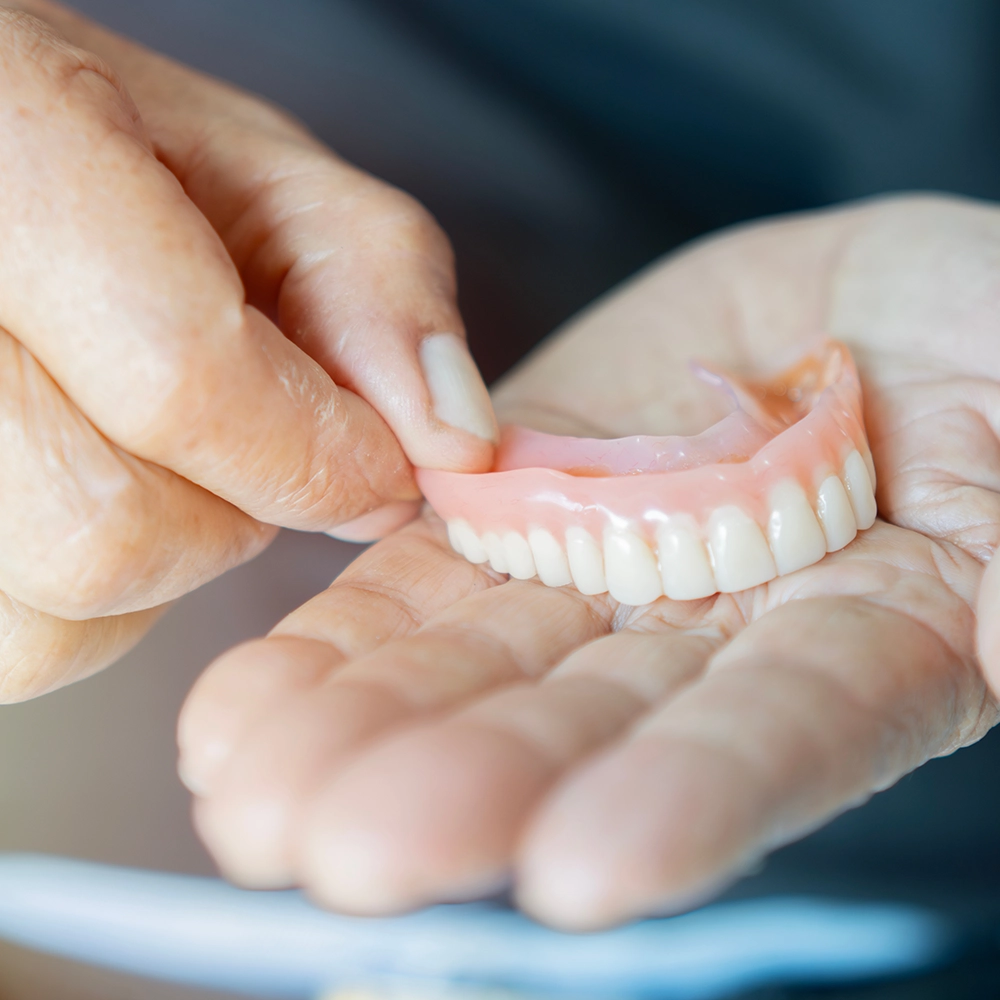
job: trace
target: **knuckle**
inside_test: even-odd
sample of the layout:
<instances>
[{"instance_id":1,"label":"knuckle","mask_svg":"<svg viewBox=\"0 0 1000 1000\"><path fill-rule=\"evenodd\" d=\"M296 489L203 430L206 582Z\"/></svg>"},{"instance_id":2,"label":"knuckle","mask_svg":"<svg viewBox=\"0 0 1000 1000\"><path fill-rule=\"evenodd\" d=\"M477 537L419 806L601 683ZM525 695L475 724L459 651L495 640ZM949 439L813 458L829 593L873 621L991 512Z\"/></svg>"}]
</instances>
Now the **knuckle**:
<instances>
[{"instance_id":1,"label":"knuckle","mask_svg":"<svg viewBox=\"0 0 1000 1000\"><path fill-rule=\"evenodd\" d=\"M381 219L384 226L419 246L449 246L447 238L434 217L418 200L407 194L394 188L383 186L382 190L373 198L372 207L374 214Z\"/></svg>"},{"instance_id":2,"label":"knuckle","mask_svg":"<svg viewBox=\"0 0 1000 1000\"><path fill-rule=\"evenodd\" d=\"M6 88L14 93L21 84L38 88L51 99L74 93L85 82L90 85L97 80L117 105L124 118L134 126L139 120L138 112L117 72L98 55L70 43L56 32L49 24L29 13L16 9L0 7L0 72L13 86Z\"/></svg>"},{"instance_id":3,"label":"knuckle","mask_svg":"<svg viewBox=\"0 0 1000 1000\"><path fill-rule=\"evenodd\" d=\"M36 76L57 81L72 77L83 70L93 70L120 85L110 68L99 57L67 42L47 23L28 13L0 7L0 57L8 69L27 70Z\"/></svg>"}]
</instances>

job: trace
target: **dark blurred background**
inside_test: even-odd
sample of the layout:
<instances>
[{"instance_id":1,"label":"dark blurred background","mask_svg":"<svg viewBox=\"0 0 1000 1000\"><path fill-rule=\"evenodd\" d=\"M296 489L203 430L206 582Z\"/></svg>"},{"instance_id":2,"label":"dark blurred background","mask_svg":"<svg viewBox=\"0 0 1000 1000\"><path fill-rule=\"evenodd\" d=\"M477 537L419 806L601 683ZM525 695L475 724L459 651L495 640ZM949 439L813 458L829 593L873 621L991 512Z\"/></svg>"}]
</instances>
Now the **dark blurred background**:
<instances>
[{"instance_id":1,"label":"dark blurred background","mask_svg":"<svg viewBox=\"0 0 1000 1000\"><path fill-rule=\"evenodd\" d=\"M413 193L434 212L456 245L462 304L473 348L489 380L499 375L563 320L633 271L689 238L730 223L900 189L935 189L985 198L1000 197L1000 3L983 0L79 0L81 11L178 59L249 88L290 109L344 157ZM79 689L8 714L6 773L0 768L0 800L21 804L21 823L0 822L0 847L55 850L125 862L208 871L185 825L183 797L172 775L172 724L182 692L211 655L238 638L263 632L286 610L326 583L353 551L329 540L287 535L266 557L181 603L123 666ZM868 804L775 856L734 894L791 889L926 900L978 919L1000 909L1000 740L988 738L977 746L926 766ZM997 965L988 963L959 979L935 980L878 996L985 996ZM60 740L45 740L52 805L29 805L48 792L21 777L38 735L58 717L65 720ZM56 800L66 793L63 755L71 755L76 813ZM88 818L86 802L103 802L101 819ZM74 701L90 707L84 721L71 712ZM132 996L121 982L102 996Z\"/></svg>"}]
</instances>

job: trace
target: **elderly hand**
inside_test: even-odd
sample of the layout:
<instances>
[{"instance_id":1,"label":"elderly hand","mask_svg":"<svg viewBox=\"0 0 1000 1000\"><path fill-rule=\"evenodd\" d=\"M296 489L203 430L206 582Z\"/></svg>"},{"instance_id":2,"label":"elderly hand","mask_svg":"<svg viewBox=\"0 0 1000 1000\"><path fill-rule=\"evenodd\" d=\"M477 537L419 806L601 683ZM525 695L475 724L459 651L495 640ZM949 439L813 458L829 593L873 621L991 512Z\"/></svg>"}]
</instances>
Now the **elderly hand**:
<instances>
[{"instance_id":1,"label":"elderly hand","mask_svg":"<svg viewBox=\"0 0 1000 1000\"><path fill-rule=\"evenodd\" d=\"M418 497L410 464L478 470L490 467L495 425L485 390L464 345L449 244L431 218L412 199L340 161L288 117L263 102L126 42L58 7L41 1L0 7L0 124L4 165L0 201L0 415L4 468L0 514L0 700L17 700L87 674L116 658L148 628L161 606L262 550L280 525L370 539L416 516Z\"/></svg>"},{"instance_id":2,"label":"elderly hand","mask_svg":"<svg viewBox=\"0 0 1000 1000\"><path fill-rule=\"evenodd\" d=\"M708 393L686 373L692 354L723 365L753 364L824 331L850 343L862 374L882 517L843 551L747 592L626 609L609 599L502 578L451 553L440 521L429 515L366 551L328 590L289 616L269 637L227 652L197 684L180 722L181 771L195 794L198 826L226 874L250 885L300 883L329 906L373 914L486 892L513 878L518 899L532 914L559 925L581 929L691 905L715 892L766 853L871 796L926 760L978 740L998 717L975 655L976 602L984 566L1000 539L1000 210L968 202L924 198L889 200L745 228L705 241L657 266L573 322L504 383L494 398L504 419L570 434L692 433L718 417ZM997 599L984 592L984 620L997 620Z\"/></svg>"}]
</instances>

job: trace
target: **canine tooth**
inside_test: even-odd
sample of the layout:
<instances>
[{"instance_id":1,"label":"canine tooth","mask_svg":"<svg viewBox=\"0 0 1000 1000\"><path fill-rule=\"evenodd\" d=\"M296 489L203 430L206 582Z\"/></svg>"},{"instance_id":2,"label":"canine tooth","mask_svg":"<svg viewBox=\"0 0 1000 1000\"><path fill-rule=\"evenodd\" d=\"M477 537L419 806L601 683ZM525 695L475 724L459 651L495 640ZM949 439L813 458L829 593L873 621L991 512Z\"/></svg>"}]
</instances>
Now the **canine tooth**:
<instances>
[{"instance_id":1,"label":"canine tooth","mask_svg":"<svg viewBox=\"0 0 1000 1000\"><path fill-rule=\"evenodd\" d=\"M552 587L560 587L572 583L572 577L566 552L552 534L545 530L535 528L528 533L528 541L540 581L546 585Z\"/></svg>"},{"instance_id":2,"label":"canine tooth","mask_svg":"<svg viewBox=\"0 0 1000 1000\"><path fill-rule=\"evenodd\" d=\"M503 543L509 574L516 579L530 579L536 575L536 569L531 550L525 538L518 533L510 530L503 537Z\"/></svg>"},{"instance_id":3,"label":"canine tooth","mask_svg":"<svg viewBox=\"0 0 1000 1000\"><path fill-rule=\"evenodd\" d=\"M507 560L502 539L494 532L486 532L482 537L482 542L487 552L491 566L496 572L505 574L509 572Z\"/></svg>"},{"instance_id":4,"label":"canine tooth","mask_svg":"<svg viewBox=\"0 0 1000 1000\"><path fill-rule=\"evenodd\" d=\"M451 538L452 525L454 529L454 538L451 542L454 548L458 542L457 550L463 554L467 560L475 564L485 563L489 558L487 550L468 522L460 519L449 524L449 534Z\"/></svg>"},{"instance_id":5,"label":"canine tooth","mask_svg":"<svg viewBox=\"0 0 1000 1000\"><path fill-rule=\"evenodd\" d=\"M659 598L663 592L657 561L649 547L642 538L630 531L618 530L607 532L604 542L604 558L608 589L612 597L623 604L634 605L645 605Z\"/></svg>"},{"instance_id":6,"label":"canine tooth","mask_svg":"<svg viewBox=\"0 0 1000 1000\"><path fill-rule=\"evenodd\" d=\"M568 561L574 584L583 595L595 595L608 591L602 551L588 531L580 527L573 526L567 529L566 536Z\"/></svg>"},{"instance_id":7,"label":"canine tooth","mask_svg":"<svg viewBox=\"0 0 1000 1000\"><path fill-rule=\"evenodd\" d=\"M796 481L789 480L777 484L771 494L771 511L768 524L769 543L778 574L786 574L816 563L827 553L826 539L804 491Z\"/></svg>"},{"instance_id":8,"label":"canine tooth","mask_svg":"<svg viewBox=\"0 0 1000 1000\"><path fill-rule=\"evenodd\" d=\"M728 505L715 509L709 520L709 544L718 589L723 592L733 592L747 589L763 583L775 577L776 569L764 536L757 524L738 507Z\"/></svg>"},{"instance_id":9,"label":"canine tooth","mask_svg":"<svg viewBox=\"0 0 1000 1000\"><path fill-rule=\"evenodd\" d=\"M824 480L819 489L817 497L817 508L819 517L826 539L826 547L828 552L838 551L847 545L857 535L857 523L849 497L839 477L831 475Z\"/></svg>"},{"instance_id":10,"label":"canine tooth","mask_svg":"<svg viewBox=\"0 0 1000 1000\"><path fill-rule=\"evenodd\" d=\"M692 518L675 515L667 519L658 532L657 537L660 569L664 592L668 598L675 600L691 600L712 595L718 590L707 552L702 541L694 529L694 522Z\"/></svg>"},{"instance_id":11,"label":"canine tooth","mask_svg":"<svg viewBox=\"0 0 1000 1000\"><path fill-rule=\"evenodd\" d=\"M858 528L863 530L871 527L876 517L877 509L871 482L864 460L856 449L846 459L843 472L847 489L857 522Z\"/></svg>"}]
</instances>

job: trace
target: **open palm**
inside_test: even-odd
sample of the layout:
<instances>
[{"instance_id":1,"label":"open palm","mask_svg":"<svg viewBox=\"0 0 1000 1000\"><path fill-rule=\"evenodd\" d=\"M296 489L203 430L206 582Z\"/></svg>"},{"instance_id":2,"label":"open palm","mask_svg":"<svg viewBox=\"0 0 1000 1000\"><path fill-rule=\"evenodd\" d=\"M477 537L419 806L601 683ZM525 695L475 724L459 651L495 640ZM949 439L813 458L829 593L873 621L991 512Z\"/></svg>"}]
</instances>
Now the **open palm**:
<instances>
[{"instance_id":1,"label":"open palm","mask_svg":"<svg viewBox=\"0 0 1000 1000\"><path fill-rule=\"evenodd\" d=\"M335 908L374 913L488 892L513 878L520 903L542 919L577 929L691 905L716 891L762 855L886 787L922 762L979 739L998 717L975 652L976 602L983 570L1000 536L1000 210L974 203L926 198L900 198L736 230L662 262L567 326L500 386L494 395L501 421L590 436L697 432L720 417L719 402L688 373L692 356L730 367L751 366L826 332L850 344L862 374L869 434L878 476L879 521L845 550L750 591L683 603L663 599L641 608L499 576L452 553L440 521L430 514L366 551L329 589L281 622L269 638L233 650L211 667L191 697L181 724L182 773L197 795L198 826L227 874L253 886L298 882Z\"/></svg>"}]
</instances>

